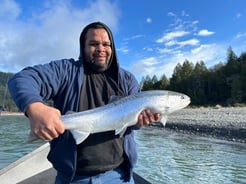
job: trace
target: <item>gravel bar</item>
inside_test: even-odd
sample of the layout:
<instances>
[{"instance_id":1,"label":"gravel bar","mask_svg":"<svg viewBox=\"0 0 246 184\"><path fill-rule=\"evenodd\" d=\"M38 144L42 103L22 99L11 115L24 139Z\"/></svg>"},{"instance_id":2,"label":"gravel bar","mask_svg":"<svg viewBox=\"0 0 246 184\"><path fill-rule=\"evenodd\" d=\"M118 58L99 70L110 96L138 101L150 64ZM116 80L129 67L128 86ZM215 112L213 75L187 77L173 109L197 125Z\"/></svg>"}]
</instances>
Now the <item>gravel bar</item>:
<instances>
[{"instance_id":1,"label":"gravel bar","mask_svg":"<svg viewBox=\"0 0 246 184\"><path fill-rule=\"evenodd\" d=\"M169 115L165 128L166 129L178 131L185 133L202 135L205 136L210 136L218 138L225 139L230 141L241 142L246 143L246 107L221 107L219 108L186 108L175 112Z\"/></svg>"}]
</instances>

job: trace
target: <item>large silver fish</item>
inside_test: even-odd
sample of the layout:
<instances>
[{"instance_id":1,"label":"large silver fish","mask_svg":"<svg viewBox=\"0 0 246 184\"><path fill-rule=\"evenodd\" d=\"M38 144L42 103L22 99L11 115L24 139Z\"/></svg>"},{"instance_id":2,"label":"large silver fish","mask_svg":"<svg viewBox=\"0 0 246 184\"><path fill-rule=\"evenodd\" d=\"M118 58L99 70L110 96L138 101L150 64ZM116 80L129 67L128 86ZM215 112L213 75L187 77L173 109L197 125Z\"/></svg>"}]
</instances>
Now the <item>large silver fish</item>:
<instances>
[{"instance_id":1,"label":"large silver fish","mask_svg":"<svg viewBox=\"0 0 246 184\"><path fill-rule=\"evenodd\" d=\"M161 114L161 123L165 125L168 115L173 112L181 109L187 106L190 102L190 98L186 95L179 93L171 91L161 90L153 90L151 91L146 91L142 92L122 98L106 105L93 109L86 111L64 115L62 117L62 121L64 124L66 129L70 130L77 144L79 144L85 140L91 133L103 132L108 131L115 130L115 134L123 135L128 127L137 124L138 115L145 109L149 109L153 111L152 112ZM33 137L29 136L29 141L34 140Z\"/></svg>"}]
</instances>

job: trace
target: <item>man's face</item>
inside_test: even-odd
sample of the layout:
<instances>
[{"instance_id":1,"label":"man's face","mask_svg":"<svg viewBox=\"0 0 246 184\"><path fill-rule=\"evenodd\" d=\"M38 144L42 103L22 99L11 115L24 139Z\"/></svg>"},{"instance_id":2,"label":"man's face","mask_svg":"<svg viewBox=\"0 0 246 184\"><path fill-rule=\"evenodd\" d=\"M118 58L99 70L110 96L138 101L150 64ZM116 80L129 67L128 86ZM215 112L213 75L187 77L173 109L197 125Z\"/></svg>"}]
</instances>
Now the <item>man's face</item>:
<instances>
[{"instance_id":1,"label":"man's face","mask_svg":"<svg viewBox=\"0 0 246 184\"><path fill-rule=\"evenodd\" d=\"M100 72L105 71L108 67L108 66L112 53L111 43L107 32L105 29L89 29L86 34L85 39L86 39L85 42L84 52L86 60L87 63L95 70Z\"/></svg>"}]
</instances>

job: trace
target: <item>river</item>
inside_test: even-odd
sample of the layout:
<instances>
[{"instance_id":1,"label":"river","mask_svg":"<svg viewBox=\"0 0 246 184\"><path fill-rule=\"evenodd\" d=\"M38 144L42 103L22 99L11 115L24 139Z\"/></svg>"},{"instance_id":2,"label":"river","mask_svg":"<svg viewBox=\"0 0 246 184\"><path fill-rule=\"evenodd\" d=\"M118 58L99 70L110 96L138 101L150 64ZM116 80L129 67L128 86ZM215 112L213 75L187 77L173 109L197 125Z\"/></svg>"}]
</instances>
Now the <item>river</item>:
<instances>
[{"instance_id":1,"label":"river","mask_svg":"<svg viewBox=\"0 0 246 184\"><path fill-rule=\"evenodd\" d=\"M206 184L214 183L219 184L229 184L233 183L238 184L246 184L246 143L237 143L210 138L189 135L168 131L164 129L150 128L142 128L142 130L134 132L135 134L139 156L137 165L135 171L153 184L160 184L164 183L173 184L193 183ZM21 157L44 143L41 141L29 144L25 143L26 135L27 137L29 127L27 119L23 116L0 116L0 169Z\"/></svg>"}]
</instances>

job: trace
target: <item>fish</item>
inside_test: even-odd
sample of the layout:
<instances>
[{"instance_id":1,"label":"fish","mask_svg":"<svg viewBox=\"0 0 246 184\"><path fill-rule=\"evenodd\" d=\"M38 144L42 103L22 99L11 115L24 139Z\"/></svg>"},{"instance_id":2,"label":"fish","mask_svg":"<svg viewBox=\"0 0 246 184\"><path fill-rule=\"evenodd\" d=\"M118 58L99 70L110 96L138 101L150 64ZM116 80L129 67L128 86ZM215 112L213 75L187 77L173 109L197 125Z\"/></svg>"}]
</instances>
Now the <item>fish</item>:
<instances>
[{"instance_id":1,"label":"fish","mask_svg":"<svg viewBox=\"0 0 246 184\"><path fill-rule=\"evenodd\" d=\"M164 90L150 90L148 91L143 91L136 94L123 97L108 104L92 109L86 111L78 112L67 114L61 116L61 121L64 123L65 129L70 130L77 144L82 143L90 134L109 131L115 131L115 135L123 136L128 127L136 125L139 115L142 111L146 109L150 109L154 113L159 113L161 116L160 122L164 127L165 125L169 114L184 108L190 104L190 97L182 93L172 91ZM32 142L36 139L34 133L31 132L29 135L28 142Z\"/></svg>"}]
</instances>

